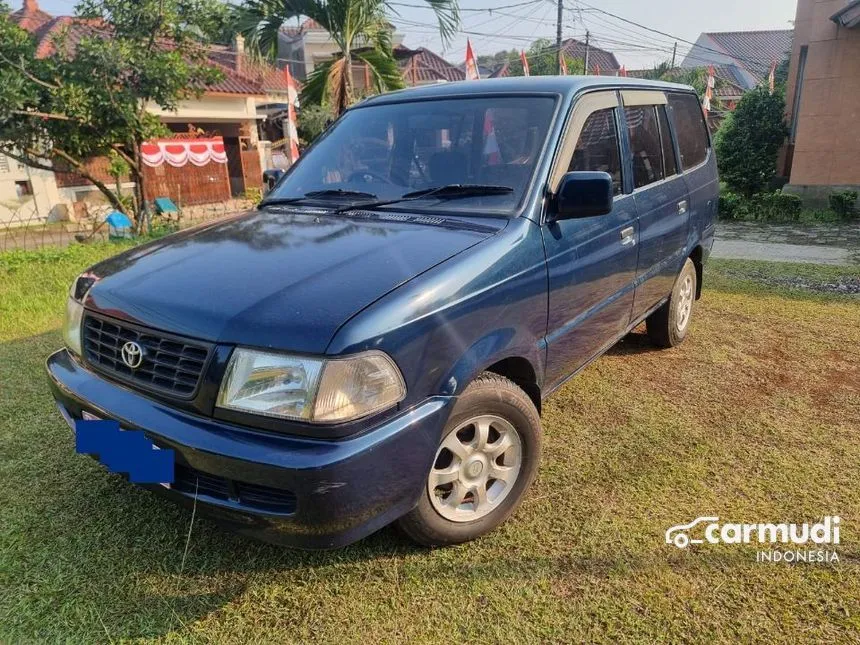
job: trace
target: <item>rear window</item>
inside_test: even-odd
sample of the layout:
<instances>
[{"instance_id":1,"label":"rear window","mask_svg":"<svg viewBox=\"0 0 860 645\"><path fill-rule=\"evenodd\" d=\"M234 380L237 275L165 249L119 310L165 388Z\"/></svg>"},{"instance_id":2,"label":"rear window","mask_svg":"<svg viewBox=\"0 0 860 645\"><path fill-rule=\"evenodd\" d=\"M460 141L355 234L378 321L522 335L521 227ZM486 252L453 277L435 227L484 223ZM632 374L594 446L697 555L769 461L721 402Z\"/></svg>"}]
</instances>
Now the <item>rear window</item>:
<instances>
[{"instance_id":1,"label":"rear window","mask_svg":"<svg viewBox=\"0 0 860 645\"><path fill-rule=\"evenodd\" d=\"M702 109L697 98L691 94L679 94L669 93L668 98L681 158L681 166L685 170L700 164L705 160L709 146L709 139Z\"/></svg>"}]
</instances>

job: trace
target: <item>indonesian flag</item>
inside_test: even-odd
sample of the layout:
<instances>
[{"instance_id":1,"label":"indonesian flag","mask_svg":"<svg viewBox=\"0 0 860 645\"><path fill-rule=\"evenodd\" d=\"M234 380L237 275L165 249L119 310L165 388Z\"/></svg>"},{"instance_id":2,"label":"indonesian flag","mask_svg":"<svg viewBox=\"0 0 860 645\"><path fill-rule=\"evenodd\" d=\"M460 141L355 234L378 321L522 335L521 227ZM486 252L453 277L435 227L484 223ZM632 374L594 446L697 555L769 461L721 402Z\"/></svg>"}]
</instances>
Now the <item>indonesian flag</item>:
<instances>
[{"instance_id":1,"label":"indonesian flag","mask_svg":"<svg viewBox=\"0 0 860 645\"><path fill-rule=\"evenodd\" d=\"M530 75L528 61L526 57L525 52L521 49L520 56L523 68L523 72L524 76L528 77Z\"/></svg>"},{"instance_id":2,"label":"indonesian flag","mask_svg":"<svg viewBox=\"0 0 860 645\"><path fill-rule=\"evenodd\" d=\"M297 97L297 91L296 86L289 69L289 64L285 68L285 76L288 89L288 135L290 146L290 158L293 163L299 158L298 141L297 129L296 127L297 121L295 108Z\"/></svg>"},{"instance_id":3,"label":"indonesian flag","mask_svg":"<svg viewBox=\"0 0 860 645\"><path fill-rule=\"evenodd\" d=\"M483 128L484 140L485 140L483 152L487 165L496 165L501 163L500 150L494 129L493 111L489 108L485 113Z\"/></svg>"},{"instance_id":4,"label":"indonesian flag","mask_svg":"<svg viewBox=\"0 0 860 645\"><path fill-rule=\"evenodd\" d=\"M479 80L480 76L469 38L467 42L465 58L465 70L466 80Z\"/></svg>"},{"instance_id":5,"label":"indonesian flag","mask_svg":"<svg viewBox=\"0 0 860 645\"><path fill-rule=\"evenodd\" d=\"M568 75L568 69L565 57L563 52L559 52L559 56L560 70L561 75Z\"/></svg>"},{"instance_id":6,"label":"indonesian flag","mask_svg":"<svg viewBox=\"0 0 860 645\"><path fill-rule=\"evenodd\" d=\"M715 85L715 73L713 65L710 65L708 71L708 76L705 93L702 104L706 119L711 109L711 102Z\"/></svg>"},{"instance_id":7,"label":"indonesian flag","mask_svg":"<svg viewBox=\"0 0 860 645\"><path fill-rule=\"evenodd\" d=\"M601 72L599 64L595 64L595 75L601 75Z\"/></svg>"},{"instance_id":8,"label":"indonesian flag","mask_svg":"<svg viewBox=\"0 0 860 645\"><path fill-rule=\"evenodd\" d=\"M769 84L769 88L770 94L773 94L775 90L775 71L777 63L774 61L771 66L768 78Z\"/></svg>"},{"instance_id":9,"label":"indonesian flag","mask_svg":"<svg viewBox=\"0 0 860 645\"><path fill-rule=\"evenodd\" d=\"M618 75L622 77L626 77L628 76L627 72L626 67L622 65L619 71Z\"/></svg>"}]
</instances>

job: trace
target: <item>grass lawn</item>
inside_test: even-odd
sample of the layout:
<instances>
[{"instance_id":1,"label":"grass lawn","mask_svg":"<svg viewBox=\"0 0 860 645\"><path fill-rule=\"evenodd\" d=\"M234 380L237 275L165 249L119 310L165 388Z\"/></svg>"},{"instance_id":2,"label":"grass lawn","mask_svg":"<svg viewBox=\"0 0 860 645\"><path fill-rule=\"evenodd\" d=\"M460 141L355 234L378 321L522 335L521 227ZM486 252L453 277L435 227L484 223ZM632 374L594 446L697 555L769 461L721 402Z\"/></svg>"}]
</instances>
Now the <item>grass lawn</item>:
<instances>
[{"instance_id":1,"label":"grass lawn","mask_svg":"<svg viewBox=\"0 0 860 645\"><path fill-rule=\"evenodd\" d=\"M718 262L706 273L706 291L694 314L690 339L680 348L655 352L639 333L631 335L545 403L545 452L539 478L517 515L501 529L475 543L433 551L417 548L389 528L349 548L329 553L300 553L236 537L199 518L195 521L184 571L179 571L191 514L130 485L74 451L71 433L54 408L43 371L43 359L61 344L59 328L64 297L72 277L87 264L117 249L98 245L52 252L0 255L0 642L161 640L172 642L364 642L415 640L497 642L605 640L736 641L860 640L860 300L770 285L761 275L782 275L785 265ZM666 528L707 514L737 522L811 522L829 513L843 517L839 564L756 564L756 546L700 545L683 551L663 543ZM832 267L817 277L830 281Z\"/></svg>"}]
</instances>

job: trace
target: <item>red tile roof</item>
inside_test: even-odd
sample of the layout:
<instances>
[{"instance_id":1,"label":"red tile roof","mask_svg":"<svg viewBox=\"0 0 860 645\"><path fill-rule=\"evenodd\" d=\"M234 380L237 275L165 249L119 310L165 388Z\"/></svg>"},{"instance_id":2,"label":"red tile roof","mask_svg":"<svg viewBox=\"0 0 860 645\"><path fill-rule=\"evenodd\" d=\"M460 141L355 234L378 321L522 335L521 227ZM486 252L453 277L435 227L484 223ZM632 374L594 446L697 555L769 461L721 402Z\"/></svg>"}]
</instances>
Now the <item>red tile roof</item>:
<instances>
[{"instance_id":1,"label":"red tile roof","mask_svg":"<svg viewBox=\"0 0 860 645\"><path fill-rule=\"evenodd\" d=\"M423 47L413 50L402 46L394 47L394 55L407 83L411 83L414 73L415 83L420 83L444 81L457 81L466 79L464 71L452 65L447 61L430 50Z\"/></svg>"},{"instance_id":2,"label":"red tile roof","mask_svg":"<svg viewBox=\"0 0 860 645\"><path fill-rule=\"evenodd\" d=\"M224 46L213 46L209 48L207 57L210 63L224 73L224 79L206 87L206 91L246 95L261 95L269 93L285 93L288 87L282 71L265 63L253 61L246 55L237 53ZM108 29L101 21L67 16L52 17L45 14L49 18L36 27L28 29L36 41L36 57L43 58L50 56L56 52L57 37L62 35L62 43L67 50L72 51L85 37L110 37ZM24 16L25 24L32 26L33 22L26 22L33 13ZM23 10L15 13L20 15Z\"/></svg>"},{"instance_id":3,"label":"red tile roof","mask_svg":"<svg viewBox=\"0 0 860 645\"><path fill-rule=\"evenodd\" d=\"M620 65L613 53L590 44L588 48L589 68L591 74L598 65L602 75L613 75L620 69ZM567 39L562 42L562 49L568 57L575 59L585 60L586 46L584 42L574 39Z\"/></svg>"},{"instance_id":4,"label":"red tile roof","mask_svg":"<svg viewBox=\"0 0 860 645\"><path fill-rule=\"evenodd\" d=\"M40 9L36 0L25 0L21 9L10 14L11 20L23 29L31 33L52 19L52 15L45 12Z\"/></svg>"}]
</instances>

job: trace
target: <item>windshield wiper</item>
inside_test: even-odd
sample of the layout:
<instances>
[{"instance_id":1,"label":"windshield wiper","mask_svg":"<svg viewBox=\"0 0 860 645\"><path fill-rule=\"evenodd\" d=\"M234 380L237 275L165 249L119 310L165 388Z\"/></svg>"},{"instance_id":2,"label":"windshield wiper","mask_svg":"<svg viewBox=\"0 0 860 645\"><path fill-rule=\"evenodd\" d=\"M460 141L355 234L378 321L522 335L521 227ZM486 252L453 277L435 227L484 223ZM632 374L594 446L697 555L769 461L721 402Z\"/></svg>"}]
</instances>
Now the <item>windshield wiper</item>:
<instances>
[{"instance_id":1,"label":"windshield wiper","mask_svg":"<svg viewBox=\"0 0 860 645\"><path fill-rule=\"evenodd\" d=\"M329 189L312 191L307 193L300 197L282 198L273 198L264 200L259 203L258 207L274 205L283 205L296 203L309 199L332 197L355 197L368 199L372 199L376 198L376 194L359 191L346 190L338 188L339 189Z\"/></svg>"},{"instance_id":2,"label":"windshield wiper","mask_svg":"<svg viewBox=\"0 0 860 645\"><path fill-rule=\"evenodd\" d=\"M454 199L478 196L500 195L514 192L513 188L509 186L485 184L450 184L441 186L429 188L411 192L390 200L381 200L347 205L336 209L334 213L343 213L351 210L370 209L392 204L423 199L431 197L442 199Z\"/></svg>"}]
</instances>

